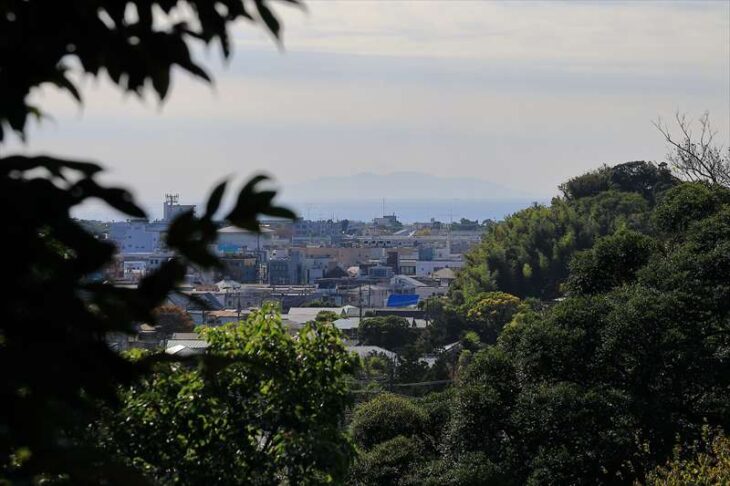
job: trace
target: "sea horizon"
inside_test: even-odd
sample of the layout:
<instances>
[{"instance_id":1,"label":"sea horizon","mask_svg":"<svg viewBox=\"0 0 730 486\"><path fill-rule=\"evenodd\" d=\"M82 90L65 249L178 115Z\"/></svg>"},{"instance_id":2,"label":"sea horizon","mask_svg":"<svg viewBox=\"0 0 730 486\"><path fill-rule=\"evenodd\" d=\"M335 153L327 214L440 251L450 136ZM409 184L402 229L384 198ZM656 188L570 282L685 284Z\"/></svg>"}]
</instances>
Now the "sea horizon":
<instances>
[{"instance_id":1,"label":"sea horizon","mask_svg":"<svg viewBox=\"0 0 730 486\"><path fill-rule=\"evenodd\" d=\"M510 215L535 203L542 204L549 204L551 197L544 197L491 199L445 199L441 198L429 199L387 199L345 200L337 199L327 200L289 201L283 200L279 204L292 209L299 217L310 220L338 220L371 221L377 217L395 214L400 222L407 224L435 220L447 223L452 221L457 222L462 218L481 221L488 219L499 221ZM98 204L89 204L74 212L74 217L79 219L109 221L123 221L129 218L112 209ZM147 210L150 220L160 219L162 215L161 201L152 202L146 201L141 204ZM205 203L195 203L199 210Z\"/></svg>"}]
</instances>

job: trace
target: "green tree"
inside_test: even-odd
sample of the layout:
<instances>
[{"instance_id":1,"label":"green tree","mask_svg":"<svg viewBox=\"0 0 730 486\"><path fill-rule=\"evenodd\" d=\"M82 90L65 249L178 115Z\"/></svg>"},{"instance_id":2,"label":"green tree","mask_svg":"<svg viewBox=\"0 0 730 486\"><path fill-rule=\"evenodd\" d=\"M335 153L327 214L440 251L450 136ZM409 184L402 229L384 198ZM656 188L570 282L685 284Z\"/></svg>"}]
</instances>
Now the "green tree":
<instances>
[{"instance_id":1,"label":"green tree","mask_svg":"<svg viewBox=\"0 0 730 486\"><path fill-rule=\"evenodd\" d=\"M359 448L370 449L377 444L402 436L409 437L418 435L422 433L426 424L427 417L423 410L414 403L411 399L388 393L384 393L361 405L355 409L351 425L352 437Z\"/></svg>"},{"instance_id":2,"label":"green tree","mask_svg":"<svg viewBox=\"0 0 730 486\"><path fill-rule=\"evenodd\" d=\"M327 322L331 323L341 318L341 316L335 312L331 311L320 311L314 319L318 322Z\"/></svg>"},{"instance_id":3,"label":"green tree","mask_svg":"<svg viewBox=\"0 0 730 486\"><path fill-rule=\"evenodd\" d=\"M648 486L708 486L730 484L730 439L720 431L712 433L706 428L703 432L702 440L685 447L679 446L675 449L672 459L664 465L659 466L648 474L644 483Z\"/></svg>"},{"instance_id":4,"label":"green tree","mask_svg":"<svg viewBox=\"0 0 730 486\"><path fill-rule=\"evenodd\" d=\"M565 198L569 200L574 200L582 198L595 196L608 190L610 185L610 169L606 164L599 168L599 169L574 177L563 183L559 187Z\"/></svg>"},{"instance_id":5,"label":"green tree","mask_svg":"<svg viewBox=\"0 0 730 486\"><path fill-rule=\"evenodd\" d=\"M466 313L468 328L477 333L481 341L489 343L494 342L504 326L510 322L519 309L521 303L520 299L512 295L502 292L487 292L474 297L474 303L470 305L466 304Z\"/></svg>"},{"instance_id":6,"label":"green tree","mask_svg":"<svg viewBox=\"0 0 730 486\"><path fill-rule=\"evenodd\" d=\"M363 319L358 328L358 337L363 344L381 346L389 350L398 350L404 346L415 341L417 333L408 320L402 317L396 316L380 316Z\"/></svg>"},{"instance_id":7,"label":"green tree","mask_svg":"<svg viewBox=\"0 0 730 486\"><path fill-rule=\"evenodd\" d=\"M456 303L456 299L449 299L442 297L431 297L426 300L423 306L431 325L426 328L427 337L434 348L458 340L466 327L466 319L461 310L461 304L463 304L463 294L460 293L461 300Z\"/></svg>"},{"instance_id":8,"label":"green tree","mask_svg":"<svg viewBox=\"0 0 730 486\"><path fill-rule=\"evenodd\" d=\"M698 182L699 183L685 183L666 193L661 203L652 216L655 224L659 230L669 234L681 234L694 222L704 218L714 213L721 207L729 203L727 190L715 185Z\"/></svg>"},{"instance_id":9,"label":"green tree","mask_svg":"<svg viewBox=\"0 0 730 486\"><path fill-rule=\"evenodd\" d=\"M665 166L639 161L622 163L612 167L604 165L598 169L570 179L559 186L562 193L567 200L576 200L594 196L613 189L618 191L639 193L648 200L653 200L656 194L676 184L676 180Z\"/></svg>"},{"instance_id":10,"label":"green tree","mask_svg":"<svg viewBox=\"0 0 730 486\"><path fill-rule=\"evenodd\" d=\"M499 290L521 298L530 297L552 299L562 295L562 286L569 274L569 264L576 252L591 248L598 237L609 235L623 227L650 235L652 229L649 219L650 211L665 191L678 183L667 170L645 162L631 162L611 167L605 166L598 170L570 180L561 186L565 197L554 199L549 207L536 205L516 213L489 228L482 242L466 256L467 264L460 272L450 292L453 302L460 304L480 293Z\"/></svg>"},{"instance_id":11,"label":"green tree","mask_svg":"<svg viewBox=\"0 0 730 486\"><path fill-rule=\"evenodd\" d=\"M586 260L573 266L588 290L575 293L546 310L531 306L517 313L494 345L476 353L459 375L452 404L452 411L443 441L442 465L458 471L461 463L476 460L490 471L501 471L518 484L629 484L668 460L676 443L691 444L701 436L704 424L724 427L730 420L730 362L726 356L730 345L730 207L726 198L730 191L717 186L680 185L660 195L650 219L676 221L681 211L697 207L697 220L667 225L651 237L620 228L583 255ZM430 481L441 474L435 466L426 478ZM708 471L716 460L702 459ZM689 472L678 466L675 476ZM700 205L684 204L699 199Z\"/></svg>"},{"instance_id":12,"label":"green tree","mask_svg":"<svg viewBox=\"0 0 730 486\"><path fill-rule=\"evenodd\" d=\"M621 285L630 283L635 280L637 271L648 263L649 259L658 249L656 241L649 237L638 232L623 229L613 234L599 239L591 249L576 254L570 265L570 274L565 285L569 291L579 294L584 294L605 292Z\"/></svg>"},{"instance_id":13,"label":"green tree","mask_svg":"<svg viewBox=\"0 0 730 486\"><path fill-rule=\"evenodd\" d=\"M344 379L352 365L335 327L326 323L309 323L294 336L286 332L277 313L270 307L250 315L248 322L201 330L209 345L207 354L220 365L212 369L168 363L157 365L153 373L121 391L121 408L110 412L99 428L103 444L114 454L160 484L273 484L285 480L292 484L320 484L344 479L351 457L351 447L340 424L350 399Z\"/></svg>"},{"instance_id":14,"label":"green tree","mask_svg":"<svg viewBox=\"0 0 730 486\"><path fill-rule=\"evenodd\" d=\"M442 392L435 392L409 402L404 398L390 395L385 398L381 396L374 398L370 403L360 406L359 410L367 410L371 430L388 431L392 420L388 411L397 408L396 419L407 417L418 417L417 424L406 428L399 427L395 433L400 434L392 437L390 433L378 433L379 441L367 449L361 448L357 459L351 471L347 484L360 485L378 485L382 484L419 485L432 480L439 480L443 469L438 458L440 444L444 429L449 419L451 410L451 392L447 390ZM384 401L388 402L388 406L383 406Z\"/></svg>"},{"instance_id":15,"label":"green tree","mask_svg":"<svg viewBox=\"0 0 730 486\"><path fill-rule=\"evenodd\" d=\"M394 362L387 356L383 353L372 353L364 358L363 357L361 369L364 373L364 377L369 380L375 380L384 381L390 378L394 373Z\"/></svg>"},{"instance_id":16,"label":"green tree","mask_svg":"<svg viewBox=\"0 0 730 486\"><path fill-rule=\"evenodd\" d=\"M392 486L406 484L406 478L413 467L421 461L424 453L422 445L418 438L399 435L392 439L377 444L372 449L361 454L354 465L350 474L349 484L360 486Z\"/></svg>"}]
</instances>

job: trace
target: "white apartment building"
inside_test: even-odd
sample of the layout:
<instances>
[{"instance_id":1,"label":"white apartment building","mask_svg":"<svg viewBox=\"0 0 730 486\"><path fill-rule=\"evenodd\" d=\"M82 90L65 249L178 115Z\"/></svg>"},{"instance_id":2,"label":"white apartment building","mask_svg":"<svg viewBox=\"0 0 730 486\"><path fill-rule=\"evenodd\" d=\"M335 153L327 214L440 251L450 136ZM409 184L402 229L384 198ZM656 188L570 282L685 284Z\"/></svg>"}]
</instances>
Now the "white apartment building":
<instances>
[{"instance_id":1,"label":"white apartment building","mask_svg":"<svg viewBox=\"0 0 730 486\"><path fill-rule=\"evenodd\" d=\"M440 259L426 260L406 259L402 259L399 264L399 270L400 274L421 277L427 277L442 269L447 268L456 270L464 266L464 262L459 254L458 258Z\"/></svg>"},{"instance_id":2,"label":"white apartment building","mask_svg":"<svg viewBox=\"0 0 730 486\"><path fill-rule=\"evenodd\" d=\"M154 253L160 251L164 243L164 238L163 234L166 229L166 225L162 223L150 223L145 220L130 220L125 222L114 222L110 224L110 228L109 237L117 247L120 253L124 254L137 253Z\"/></svg>"}]
</instances>

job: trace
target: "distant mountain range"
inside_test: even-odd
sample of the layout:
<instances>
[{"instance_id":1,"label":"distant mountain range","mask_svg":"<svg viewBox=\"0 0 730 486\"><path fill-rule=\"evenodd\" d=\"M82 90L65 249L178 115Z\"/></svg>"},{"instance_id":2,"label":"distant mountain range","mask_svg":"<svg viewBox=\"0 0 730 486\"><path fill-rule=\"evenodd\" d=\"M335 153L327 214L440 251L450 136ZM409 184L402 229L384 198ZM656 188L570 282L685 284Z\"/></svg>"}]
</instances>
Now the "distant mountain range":
<instances>
[{"instance_id":1,"label":"distant mountain range","mask_svg":"<svg viewBox=\"0 0 730 486\"><path fill-rule=\"evenodd\" d=\"M441 177L418 172L394 172L389 174L362 173L346 176L329 176L299 183L285 185L280 193L283 201L303 202L308 201L318 201L377 200L383 198L387 200L402 199L433 200L449 199L490 200L521 199L533 197L529 194L502 186L492 182L476 178L460 177Z\"/></svg>"}]
</instances>

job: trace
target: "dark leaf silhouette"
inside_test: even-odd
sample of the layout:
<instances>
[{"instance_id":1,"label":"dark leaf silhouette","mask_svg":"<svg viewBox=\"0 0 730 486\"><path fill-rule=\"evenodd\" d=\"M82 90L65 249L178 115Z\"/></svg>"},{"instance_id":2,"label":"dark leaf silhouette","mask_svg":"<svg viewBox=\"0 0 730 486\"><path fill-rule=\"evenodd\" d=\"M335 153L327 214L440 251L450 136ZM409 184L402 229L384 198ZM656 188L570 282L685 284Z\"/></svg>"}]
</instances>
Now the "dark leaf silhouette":
<instances>
[{"instance_id":1,"label":"dark leaf silhouette","mask_svg":"<svg viewBox=\"0 0 730 486\"><path fill-rule=\"evenodd\" d=\"M10 256L3 269L9 288L0 295L0 368L9 371L0 385L0 483L34 484L58 477L71 484L146 484L146 478L135 468L96 446L98 437L89 437L89 427L99 418L100 411L117 407L119 389L147 375L155 361L170 361L169 355L157 354L146 360L130 361L111 348L107 338L112 333L133 333L137 324L154 322L154 310L183 282L188 264L207 269L220 263L208 248L216 240L217 228L211 217L219 207L226 185L221 183L211 194L206 214L200 218L191 213L180 215L169 227L168 242L175 255L133 288L118 287L104 281L104 273L114 262L114 247L91 234L72 217L73 210L90 199L97 199L133 218L147 217L126 189L102 185L96 178L102 169L98 164L43 155L30 156L10 155L0 159L0 206L4 211L4 245ZM256 22L242 0L102 0L98 2L52 2L11 0L0 2L0 140L11 130L24 140L28 116L43 118L41 108L27 101L40 85L51 83L81 102L76 74L107 75L121 90L142 95L149 89L163 101L170 92L172 69L176 66L210 83L210 77L194 55L193 43L220 42L224 57L230 54L228 27L241 18ZM270 204L274 194L250 192L238 199L237 212L248 228L258 227L257 217L262 214L292 214ZM259 15L265 27L281 29L268 8L260 1Z\"/></svg>"},{"instance_id":2,"label":"dark leaf silhouette","mask_svg":"<svg viewBox=\"0 0 730 486\"><path fill-rule=\"evenodd\" d=\"M209 0L150 1L142 0L87 2L35 2L8 0L0 4L0 90L4 94L0 108L0 142L6 132L4 125L23 138L28 114L38 115L39 110L27 104L30 93L44 83L51 83L65 90L79 102L82 98L73 78L67 75L68 58L75 58L86 73L96 76L104 72L123 90L141 95L149 85L162 101L169 92L171 67L176 66L210 83L211 78L201 64L191 53L190 47L196 42L207 44L218 42L224 57L230 56L229 25L239 19L260 23L278 39L281 35L281 26L267 0L227 0L214 2ZM131 6L136 12L136 19L125 15ZM250 4L259 15L255 18L247 8ZM153 9L157 18L153 23Z\"/></svg>"},{"instance_id":3,"label":"dark leaf silhouette","mask_svg":"<svg viewBox=\"0 0 730 486\"><path fill-rule=\"evenodd\" d=\"M226 189L227 181L222 181L224 182L219 183L211 193L206 206L206 217L211 218L214 216L215 212L219 209L222 198Z\"/></svg>"}]
</instances>

